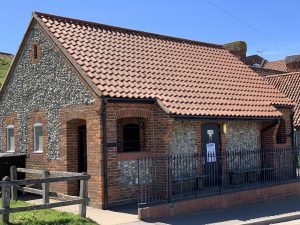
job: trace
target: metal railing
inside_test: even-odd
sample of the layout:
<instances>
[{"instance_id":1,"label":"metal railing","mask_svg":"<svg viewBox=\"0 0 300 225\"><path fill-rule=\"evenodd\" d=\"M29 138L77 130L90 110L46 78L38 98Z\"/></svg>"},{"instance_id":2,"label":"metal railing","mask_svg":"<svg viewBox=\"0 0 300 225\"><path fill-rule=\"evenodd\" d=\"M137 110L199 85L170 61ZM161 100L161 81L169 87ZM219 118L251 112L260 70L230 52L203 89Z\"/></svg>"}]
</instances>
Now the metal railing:
<instances>
[{"instance_id":1,"label":"metal railing","mask_svg":"<svg viewBox=\"0 0 300 225\"><path fill-rule=\"evenodd\" d=\"M300 180L300 150L281 149L271 149L233 150L217 155L209 153L202 154L198 153L182 154L174 154L159 156L154 156L138 159L139 189L140 187L139 198L139 204L141 205L154 203L167 202L180 199L213 195L262 187L266 186L270 186L287 182L295 182Z\"/></svg>"}]
</instances>

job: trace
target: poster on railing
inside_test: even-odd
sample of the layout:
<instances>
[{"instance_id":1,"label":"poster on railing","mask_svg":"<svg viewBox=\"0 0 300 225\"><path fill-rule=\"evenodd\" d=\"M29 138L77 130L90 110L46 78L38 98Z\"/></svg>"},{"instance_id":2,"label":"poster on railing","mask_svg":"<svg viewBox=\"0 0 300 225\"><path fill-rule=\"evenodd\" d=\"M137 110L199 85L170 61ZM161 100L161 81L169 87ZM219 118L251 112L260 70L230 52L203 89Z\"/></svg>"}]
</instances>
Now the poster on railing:
<instances>
[{"instance_id":1,"label":"poster on railing","mask_svg":"<svg viewBox=\"0 0 300 225\"><path fill-rule=\"evenodd\" d=\"M207 162L216 162L216 154L215 143L208 143L206 144L207 156Z\"/></svg>"}]
</instances>

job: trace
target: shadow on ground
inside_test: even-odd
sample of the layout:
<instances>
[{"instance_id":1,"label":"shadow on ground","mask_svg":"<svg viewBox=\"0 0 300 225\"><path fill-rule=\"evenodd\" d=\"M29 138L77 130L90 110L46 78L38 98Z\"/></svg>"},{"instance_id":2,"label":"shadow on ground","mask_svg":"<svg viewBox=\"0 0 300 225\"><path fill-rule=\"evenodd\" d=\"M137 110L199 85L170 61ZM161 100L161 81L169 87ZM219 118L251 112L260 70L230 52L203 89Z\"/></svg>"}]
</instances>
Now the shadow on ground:
<instances>
[{"instance_id":1,"label":"shadow on ground","mask_svg":"<svg viewBox=\"0 0 300 225\"><path fill-rule=\"evenodd\" d=\"M137 215L138 213L138 205L137 203L135 204L127 205L123 206L113 207L108 210L110 210L116 212L124 213L128 214Z\"/></svg>"}]
</instances>

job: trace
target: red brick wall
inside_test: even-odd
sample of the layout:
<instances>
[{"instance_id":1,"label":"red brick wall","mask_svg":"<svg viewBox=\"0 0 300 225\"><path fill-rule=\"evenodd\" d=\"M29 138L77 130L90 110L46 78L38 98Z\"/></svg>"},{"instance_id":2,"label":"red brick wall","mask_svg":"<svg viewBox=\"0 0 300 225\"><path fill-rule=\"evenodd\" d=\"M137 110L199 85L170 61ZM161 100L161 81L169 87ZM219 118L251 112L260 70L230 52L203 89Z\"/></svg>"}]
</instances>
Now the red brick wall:
<instances>
[{"instance_id":1,"label":"red brick wall","mask_svg":"<svg viewBox=\"0 0 300 225\"><path fill-rule=\"evenodd\" d=\"M139 208L139 218L142 219L156 218L161 217L172 216L180 214L211 209L226 208L234 206L238 206L246 204L283 198L291 197L300 195L300 183L288 183L290 184L285 184L268 187L249 190L207 197L193 199L180 201L168 204L162 204L143 208Z\"/></svg>"},{"instance_id":2,"label":"red brick wall","mask_svg":"<svg viewBox=\"0 0 300 225\"><path fill-rule=\"evenodd\" d=\"M292 146L292 138L293 140L292 133L292 128L293 130L291 118L293 111L292 109L283 108L279 108L281 109L277 109L283 114L283 118L282 118L285 122L286 143L282 144L278 144L276 138L277 132L280 125L280 121L278 124L267 130L263 133L263 137L262 146L264 149L279 148L291 148ZM265 128L275 123L267 122L263 122L259 125L261 130Z\"/></svg>"},{"instance_id":3,"label":"red brick wall","mask_svg":"<svg viewBox=\"0 0 300 225\"><path fill-rule=\"evenodd\" d=\"M141 118L145 118L145 146L144 151L127 153L118 153L116 147L112 147L108 148L108 198L110 206L135 201L137 200L138 186L134 184L124 184L120 183L120 172L118 162L130 159L132 160L136 159L140 156L161 154L165 154L169 152L173 128L173 119L168 116L157 104L129 103L109 103L107 107L107 143L117 143L117 119L130 117Z\"/></svg>"},{"instance_id":4,"label":"red brick wall","mask_svg":"<svg viewBox=\"0 0 300 225\"><path fill-rule=\"evenodd\" d=\"M148 122L145 129L147 133L145 136L147 141L145 150L137 153L118 153L116 147L110 147L108 150L108 190L109 205L122 204L136 200L138 191L138 186L135 184L125 184L120 181L121 172L119 168L119 164L121 161L128 160L127 161L136 159L140 156L148 156L168 153L170 150L170 143L172 136L174 120L166 115L157 105L149 104L145 104L113 103L109 103L107 113L107 135L108 143L117 143L117 119L125 117L146 117ZM221 152L226 152L227 146L227 138L222 128L224 123L229 123L229 121L223 120L195 120L194 123L195 135L196 139L195 141L198 152L202 152L201 137L201 126L206 123L214 123L220 125L221 134ZM287 143L278 145L276 142L277 127L275 127L265 135L266 142L265 146L278 147L287 147L291 146L291 138L287 137ZM254 143L254 148L260 147L261 140L260 137L260 132L262 128L270 124L271 123L256 121L254 120L251 122L256 124L257 143ZM290 120L291 110L287 109L282 110L286 124L287 134L290 134Z\"/></svg>"},{"instance_id":5,"label":"red brick wall","mask_svg":"<svg viewBox=\"0 0 300 225\"><path fill-rule=\"evenodd\" d=\"M39 112L31 113L29 123L30 130L29 134L30 144L29 150L30 156L27 160L27 168L42 169L65 171L77 171L77 152L78 150L76 141L77 137L76 127L85 123L87 128L87 168L88 172L91 176L88 190L91 200L90 205L98 207L102 207L102 160L101 125L100 104L100 100L97 100L93 105L87 106L75 106L62 108L60 114L60 120L61 126L60 131L61 147L60 151L61 157L59 160L48 160L46 156L47 150L46 138L47 138L46 132L47 118L44 112ZM37 120L43 124L44 140L44 152L41 154L33 154L33 129L30 129ZM77 191L77 184L68 185L65 181L64 183L49 184L51 191L57 191L57 192L73 194Z\"/></svg>"}]
</instances>

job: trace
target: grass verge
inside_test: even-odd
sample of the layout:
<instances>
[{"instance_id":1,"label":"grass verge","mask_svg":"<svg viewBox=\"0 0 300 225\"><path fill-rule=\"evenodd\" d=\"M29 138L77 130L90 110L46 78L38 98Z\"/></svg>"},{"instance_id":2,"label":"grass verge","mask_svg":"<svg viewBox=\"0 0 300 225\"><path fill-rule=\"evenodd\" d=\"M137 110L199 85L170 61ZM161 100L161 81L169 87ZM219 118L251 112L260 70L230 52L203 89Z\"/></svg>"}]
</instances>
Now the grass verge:
<instances>
[{"instance_id":1,"label":"grass verge","mask_svg":"<svg viewBox=\"0 0 300 225\"><path fill-rule=\"evenodd\" d=\"M0 88L5 79L7 72L12 61L12 59L8 58L0 58Z\"/></svg>"},{"instance_id":2,"label":"grass verge","mask_svg":"<svg viewBox=\"0 0 300 225\"><path fill-rule=\"evenodd\" d=\"M58 211L56 210L49 209L45 210L37 210L10 214L10 224L15 225L84 225L96 225L98 224L89 219L82 218L81 216L75 214ZM11 203L11 207L20 207L29 205L28 203L21 201L12 201ZM0 225L7 225L2 222L0 220ZM0 201L1 203L1 198Z\"/></svg>"}]
</instances>

